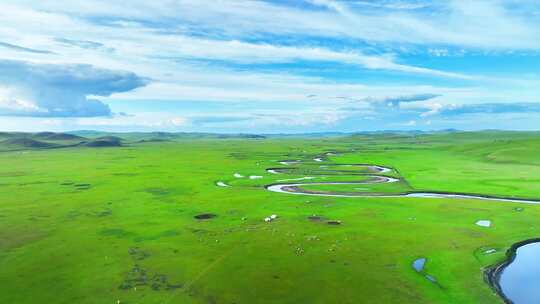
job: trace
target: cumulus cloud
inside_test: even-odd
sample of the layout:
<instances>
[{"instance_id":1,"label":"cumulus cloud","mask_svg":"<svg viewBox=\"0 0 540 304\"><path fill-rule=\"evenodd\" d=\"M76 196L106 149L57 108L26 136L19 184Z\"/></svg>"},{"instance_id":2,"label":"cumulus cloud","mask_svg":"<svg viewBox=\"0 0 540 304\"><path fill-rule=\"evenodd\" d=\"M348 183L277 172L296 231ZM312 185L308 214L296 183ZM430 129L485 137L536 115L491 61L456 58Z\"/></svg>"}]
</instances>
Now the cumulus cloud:
<instances>
[{"instance_id":1,"label":"cumulus cloud","mask_svg":"<svg viewBox=\"0 0 540 304\"><path fill-rule=\"evenodd\" d=\"M41 64L11 60L0 60L0 111L0 115L7 116L67 117L82 117L107 116L111 114L110 108L105 104L91 96L108 96L114 93L125 92L145 85L149 81L130 72L119 71L97 68L91 65L83 65L65 64L61 65L47 64Z\"/></svg>"}]
</instances>

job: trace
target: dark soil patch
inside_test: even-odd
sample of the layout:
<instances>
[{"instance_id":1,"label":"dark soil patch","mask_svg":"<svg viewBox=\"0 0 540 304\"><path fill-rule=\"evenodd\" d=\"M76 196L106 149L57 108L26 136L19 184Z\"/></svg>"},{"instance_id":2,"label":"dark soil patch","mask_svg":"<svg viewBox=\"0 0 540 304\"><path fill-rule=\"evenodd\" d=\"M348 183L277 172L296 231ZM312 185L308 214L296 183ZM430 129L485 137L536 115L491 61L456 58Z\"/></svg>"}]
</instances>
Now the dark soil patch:
<instances>
[{"instance_id":1,"label":"dark soil patch","mask_svg":"<svg viewBox=\"0 0 540 304\"><path fill-rule=\"evenodd\" d=\"M320 216L312 215L314 216L308 216L307 219L314 222L319 222L324 220L324 217Z\"/></svg>"},{"instance_id":2,"label":"dark soil patch","mask_svg":"<svg viewBox=\"0 0 540 304\"><path fill-rule=\"evenodd\" d=\"M94 212L94 215L97 217L104 217L112 215L112 210L111 210L107 208L107 209L100 211Z\"/></svg>"},{"instance_id":3,"label":"dark soil patch","mask_svg":"<svg viewBox=\"0 0 540 304\"><path fill-rule=\"evenodd\" d=\"M209 213L205 213L203 214L195 215L194 218L200 220L205 220L215 218L217 215Z\"/></svg>"},{"instance_id":4,"label":"dark soil patch","mask_svg":"<svg viewBox=\"0 0 540 304\"><path fill-rule=\"evenodd\" d=\"M77 190L86 190L91 188L91 184L85 183L81 183L79 184L74 184L74 186L76 189Z\"/></svg>"},{"instance_id":5,"label":"dark soil patch","mask_svg":"<svg viewBox=\"0 0 540 304\"><path fill-rule=\"evenodd\" d=\"M84 214L76 210L72 210L68 212L65 217L68 220L73 220L83 215Z\"/></svg>"},{"instance_id":6,"label":"dark soil patch","mask_svg":"<svg viewBox=\"0 0 540 304\"><path fill-rule=\"evenodd\" d=\"M128 253L135 262L133 267L126 275L123 282L119 285L119 289L126 290L138 287L151 287L153 291L168 290L172 290L182 288L184 284L174 284L170 283L166 275L158 273L152 273L139 265L136 261L140 261L150 257L150 254L138 247L130 247Z\"/></svg>"},{"instance_id":7,"label":"dark soil patch","mask_svg":"<svg viewBox=\"0 0 540 304\"><path fill-rule=\"evenodd\" d=\"M150 253L141 249L142 248L136 247L130 247L128 251L133 260L143 260L149 257L150 257Z\"/></svg>"},{"instance_id":8,"label":"dark soil patch","mask_svg":"<svg viewBox=\"0 0 540 304\"><path fill-rule=\"evenodd\" d=\"M104 229L100 231L99 232L100 235L110 237L125 238L130 237L134 235L134 233L130 232L120 228L111 228L107 229Z\"/></svg>"},{"instance_id":9,"label":"dark soil patch","mask_svg":"<svg viewBox=\"0 0 540 304\"><path fill-rule=\"evenodd\" d=\"M326 224L331 225L340 225L343 223L339 220L330 220L326 222L328 223Z\"/></svg>"},{"instance_id":10,"label":"dark soil patch","mask_svg":"<svg viewBox=\"0 0 540 304\"><path fill-rule=\"evenodd\" d=\"M153 195L160 196L162 196L170 194L170 192L168 189L164 188L148 188L144 190L144 191Z\"/></svg>"},{"instance_id":11,"label":"dark soil patch","mask_svg":"<svg viewBox=\"0 0 540 304\"><path fill-rule=\"evenodd\" d=\"M114 173L110 175L117 176L125 176L130 177L140 175L136 173Z\"/></svg>"}]
</instances>

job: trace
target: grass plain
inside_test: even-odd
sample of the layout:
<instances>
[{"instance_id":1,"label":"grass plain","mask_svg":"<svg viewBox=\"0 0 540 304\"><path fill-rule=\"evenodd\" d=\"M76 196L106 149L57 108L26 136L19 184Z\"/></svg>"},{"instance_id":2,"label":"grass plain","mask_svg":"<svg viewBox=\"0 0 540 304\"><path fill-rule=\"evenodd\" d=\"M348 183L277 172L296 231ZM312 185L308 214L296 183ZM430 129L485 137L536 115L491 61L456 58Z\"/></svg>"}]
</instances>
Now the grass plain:
<instances>
[{"instance_id":1,"label":"grass plain","mask_svg":"<svg viewBox=\"0 0 540 304\"><path fill-rule=\"evenodd\" d=\"M493 303L502 302L484 281L483 269L505 258L505 251L515 242L540 236L540 205L461 199L329 197L304 196L269 192L263 187L282 179L301 178L321 165L366 163L392 167L403 182L385 189L383 185L368 186L382 192L419 191L462 192L524 198L540 198L540 133L486 131L424 134L390 133L366 134L338 137L271 137L267 138L195 136L173 137L166 140L144 139L142 134L126 135L121 146L99 147L78 143L80 138L53 138L50 145L12 139L13 135L5 134L0 160L0 303L174 303ZM271 174L265 169L288 167L277 162L299 158L309 164L285 174ZM411 268L412 261L426 257L425 273L435 277L438 283L431 282ZM361 176L324 176L325 181L360 180ZM308 220L313 215L341 221L341 225L328 225L323 221ZM348 191L367 187L353 185L338 189L333 184L319 189ZM199 220L193 217L204 212L216 215L213 219ZM313 159L331 151L340 155L325 156L325 162L315 163ZM492 220L490 228L474 225L480 219ZM271 214L278 214L278 219L267 224L262 220ZM216 186L220 180L231 187ZM496 249L495 253L485 254L486 249ZM236 172L245 178L233 177Z\"/></svg>"}]
</instances>

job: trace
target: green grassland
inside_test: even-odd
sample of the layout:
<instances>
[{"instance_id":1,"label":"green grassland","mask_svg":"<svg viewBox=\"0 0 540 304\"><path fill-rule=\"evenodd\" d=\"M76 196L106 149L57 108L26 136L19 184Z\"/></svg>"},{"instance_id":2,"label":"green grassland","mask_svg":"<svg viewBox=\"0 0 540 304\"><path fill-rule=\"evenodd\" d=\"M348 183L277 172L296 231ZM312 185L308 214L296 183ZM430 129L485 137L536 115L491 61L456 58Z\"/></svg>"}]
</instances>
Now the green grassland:
<instances>
[{"instance_id":1,"label":"green grassland","mask_svg":"<svg viewBox=\"0 0 540 304\"><path fill-rule=\"evenodd\" d=\"M395 185L347 185L305 186L330 191L368 191L396 193L407 191L450 191L523 198L540 198L540 133L490 131L486 132L455 132L428 134L387 133L318 138L145 134L124 135L122 141L103 134L80 133L81 138L40 135L0 134L0 303L118 303L271 303L503 303L483 280L483 269L503 259L505 251L512 243L540 236L540 205L462 199L329 197L295 195L268 191L263 187L282 179L301 178L313 173L317 181L361 181L365 172L335 164L376 164L396 169L390 175L404 179ZM424 272L438 279L436 285L413 270L410 264L418 257L428 258ZM313 215L341 221L341 225L329 225L324 221L308 220ZM278 160L299 159L306 161L300 165L279 165ZM270 174L266 168L296 168L280 174ZM491 228L474 225L478 219L492 220ZM320 165L329 165L327 169L348 171L338 175L328 174ZM193 217L203 213L216 214L212 219L198 220ZM277 213L277 220L265 224L263 218ZM312 162L318 156L325 157L325 162ZM483 253L490 248L498 249L494 254ZM338 155L325 156L327 151L335 151ZM230 187L216 186L220 180ZM236 179L235 172L247 177ZM264 177L250 180L250 175Z\"/></svg>"}]
</instances>

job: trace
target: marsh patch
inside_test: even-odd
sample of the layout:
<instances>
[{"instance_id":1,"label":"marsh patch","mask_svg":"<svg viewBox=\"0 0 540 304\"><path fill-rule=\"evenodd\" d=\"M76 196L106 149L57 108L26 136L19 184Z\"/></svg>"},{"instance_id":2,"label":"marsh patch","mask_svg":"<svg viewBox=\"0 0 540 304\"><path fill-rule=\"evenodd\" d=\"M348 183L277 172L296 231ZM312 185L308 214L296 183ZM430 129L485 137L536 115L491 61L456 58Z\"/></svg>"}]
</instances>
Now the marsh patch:
<instances>
[{"instance_id":1,"label":"marsh patch","mask_svg":"<svg viewBox=\"0 0 540 304\"><path fill-rule=\"evenodd\" d=\"M93 213L96 217L104 217L112 215L112 210L108 208L100 211L97 211Z\"/></svg>"},{"instance_id":2,"label":"marsh patch","mask_svg":"<svg viewBox=\"0 0 540 304\"><path fill-rule=\"evenodd\" d=\"M245 160L249 158L247 153L244 153L234 152L229 154L229 157L239 160Z\"/></svg>"},{"instance_id":3,"label":"marsh patch","mask_svg":"<svg viewBox=\"0 0 540 304\"><path fill-rule=\"evenodd\" d=\"M19 177L27 175L27 173L25 172L18 171L16 172L6 172L0 173L0 177Z\"/></svg>"},{"instance_id":4,"label":"marsh patch","mask_svg":"<svg viewBox=\"0 0 540 304\"><path fill-rule=\"evenodd\" d=\"M157 196L162 196L170 194L170 190L166 188L147 188L143 190L144 192Z\"/></svg>"},{"instance_id":5,"label":"marsh patch","mask_svg":"<svg viewBox=\"0 0 540 304\"><path fill-rule=\"evenodd\" d=\"M134 242L139 242L150 241L159 239L163 237L168 237L177 236L179 233L177 231L173 230L169 230L156 234L152 235L138 236L133 239Z\"/></svg>"},{"instance_id":6,"label":"marsh patch","mask_svg":"<svg viewBox=\"0 0 540 304\"><path fill-rule=\"evenodd\" d=\"M195 234L207 234L211 233L211 231L204 229L192 228L188 228L189 231Z\"/></svg>"},{"instance_id":7,"label":"marsh patch","mask_svg":"<svg viewBox=\"0 0 540 304\"><path fill-rule=\"evenodd\" d=\"M126 274L124 281L120 284L119 289L126 290L131 289L137 287L151 287L153 291L168 290L172 290L180 288L184 285L180 284L171 284L168 279L166 275L157 273L153 274L136 263L133 268Z\"/></svg>"},{"instance_id":8,"label":"marsh patch","mask_svg":"<svg viewBox=\"0 0 540 304\"><path fill-rule=\"evenodd\" d=\"M331 225L340 225L343 223L339 220L330 220L326 222L328 223L326 224Z\"/></svg>"},{"instance_id":9,"label":"marsh patch","mask_svg":"<svg viewBox=\"0 0 540 304\"><path fill-rule=\"evenodd\" d=\"M131 247L128 251L129 255L135 263L133 267L126 275L123 282L119 285L118 289L127 290L138 287L150 287L153 291L168 290L172 290L182 288L183 284L173 284L169 282L168 278L165 274L157 273L152 273L138 264L138 262L150 257L150 253L138 247Z\"/></svg>"},{"instance_id":10,"label":"marsh patch","mask_svg":"<svg viewBox=\"0 0 540 304\"><path fill-rule=\"evenodd\" d=\"M80 184L76 184L72 185L74 186L76 190L87 190L91 188L91 184L87 183L78 183Z\"/></svg>"},{"instance_id":11,"label":"marsh patch","mask_svg":"<svg viewBox=\"0 0 540 304\"><path fill-rule=\"evenodd\" d=\"M99 232L100 235L105 236L110 236L120 238L129 237L134 235L134 233L126 231L126 230L119 228L111 228L109 229L104 229Z\"/></svg>"},{"instance_id":12,"label":"marsh patch","mask_svg":"<svg viewBox=\"0 0 540 304\"><path fill-rule=\"evenodd\" d=\"M121 176L130 177L137 176L140 174L136 173L113 173L110 175L117 176Z\"/></svg>"},{"instance_id":13,"label":"marsh patch","mask_svg":"<svg viewBox=\"0 0 540 304\"><path fill-rule=\"evenodd\" d=\"M194 216L195 219L202 220L206 220L214 218L218 215L210 213L209 213L202 213L204 214L199 214Z\"/></svg>"},{"instance_id":14,"label":"marsh patch","mask_svg":"<svg viewBox=\"0 0 540 304\"><path fill-rule=\"evenodd\" d=\"M79 211L75 210L70 210L65 216L66 220L72 220L76 219L84 214Z\"/></svg>"},{"instance_id":15,"label":"marsh patch","mask_svg":"<svg viewBox=\"0 0 540 304\"><path fill-rule=\"evenodd\" d=\"M137 260L143 260L151 256L149 252L141 249L142 248L136 247L132 247L130 248L129 248L128 252L132 259Z\"/></svg>"}]
</instances>

